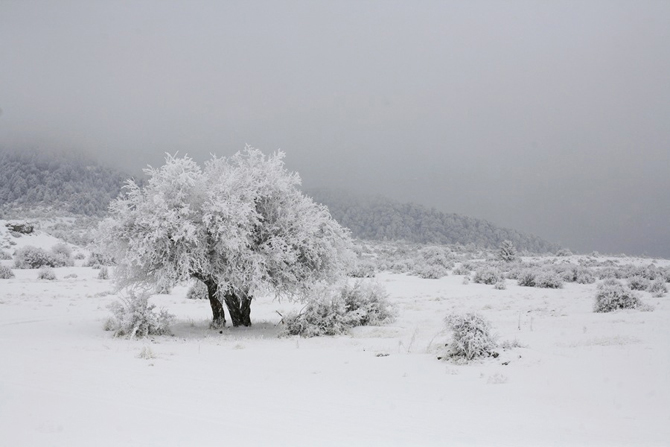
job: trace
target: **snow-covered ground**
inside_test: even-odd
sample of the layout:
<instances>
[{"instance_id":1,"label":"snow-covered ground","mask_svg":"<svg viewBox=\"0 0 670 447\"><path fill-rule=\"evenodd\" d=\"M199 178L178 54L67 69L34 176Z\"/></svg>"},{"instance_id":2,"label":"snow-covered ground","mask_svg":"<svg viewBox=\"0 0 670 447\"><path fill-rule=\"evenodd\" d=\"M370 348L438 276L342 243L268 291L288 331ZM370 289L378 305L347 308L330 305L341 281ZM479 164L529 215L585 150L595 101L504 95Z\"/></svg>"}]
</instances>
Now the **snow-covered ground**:
<instances>
[{"instance_id":1,"label":"snow-covered ground","mask_svg":"<svg viewBox=\"0 0 670 447\"><path fill-rule=\"evenodd\" d=\"M505 291L474 283L463 285L461 275L434 280L387 273L377 275L398 307L398 319L388 326L355 328L350 335L309 339L278 338L280 314L297 305L260 298L253 303L251 328L226 328L221 332L207 329L211 313L207 301L186 300L187 286L176 287L170 295L156 295L151 300L177 316L172 335L136 340L114 338L102 328L110 313L107 307L115 299L110 281L97 279L98 271L83 267L56 268L57 281L36 280L37 270L14 270L16 278L0 280L0 446L145 446L272 445L295 446L491 445L528 446L559 445L645 446L670 444L670 298L642 293L644 302L655 306L654 312L631 311L597 314L592 311L596 286L570 283L557 290L520 287L510 280ZM500 340L518 341L523 347L499 351L501 356L462 366L438 359L449 337L442 320L447 314L477 311L489 319Z\"/></svg>"}]
</instances>

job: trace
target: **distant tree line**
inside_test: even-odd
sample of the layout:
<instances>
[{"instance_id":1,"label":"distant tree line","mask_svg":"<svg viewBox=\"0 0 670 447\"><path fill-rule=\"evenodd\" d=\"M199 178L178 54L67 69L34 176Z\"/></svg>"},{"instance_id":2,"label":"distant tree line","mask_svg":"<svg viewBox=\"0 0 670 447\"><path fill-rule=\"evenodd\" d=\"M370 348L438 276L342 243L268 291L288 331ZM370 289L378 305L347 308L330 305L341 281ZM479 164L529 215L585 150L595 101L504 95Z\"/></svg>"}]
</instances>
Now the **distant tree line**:
<instances>
[{"instance_id":1,"label":"distant tree line","mask_svg":"<svg viewBox=\"0 0 670 447\"><path fill-rule=\"evenodd\" d=\"M496 249L506 240L511 242L516 249L536 253L553 252L560 247L533 235L526 234L510 229L499 228L485 220L467 217L452 213L446 213L417 204L396 202L386 198L357 195L338 190L322 189L314 189L306 191L314 200L328 206L332 215L338 222L351 230L354 237L367 240L403 240L409 242L425 244L473 244L482 248Z\"/></svg>"},{"instance_id":2,"label":"distant tree line","mask_svg":"<svg viewBox=\"0 0 670 447\"><path fill-rule=\"evenodd\" d=\"M50 207L75 214L91 216L101 216L106 213L110 201L118 196L127 176L114 169L100 166L94 161L80 153L61 151L56 152L35 150L12 150L0 149L0 207L20 206L24 207L37 206Z\"/></svg>"}]
</instances>

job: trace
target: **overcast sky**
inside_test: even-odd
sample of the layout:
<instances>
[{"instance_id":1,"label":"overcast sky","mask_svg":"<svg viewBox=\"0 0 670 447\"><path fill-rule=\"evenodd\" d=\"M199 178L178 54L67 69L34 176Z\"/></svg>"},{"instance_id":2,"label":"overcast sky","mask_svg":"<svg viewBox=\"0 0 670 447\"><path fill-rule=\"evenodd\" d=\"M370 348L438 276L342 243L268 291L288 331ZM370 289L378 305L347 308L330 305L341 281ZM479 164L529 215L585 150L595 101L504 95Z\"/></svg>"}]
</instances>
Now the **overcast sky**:
<instances>
[{"instance_id":1,"label":"overcast sky","mask_svg":"<svg viewBox=\"0 0 670 447\"><path fill-rule=\"evenodd\" d=\"M165 152L187 153L202 162L209 154L230 155L248 143L267 152L283 149L289 169L299 171L306 187L330 186L422 203L443 210L487 219L496 224L532 233L580 251L643 253L670 256L670 1L658 1L349 1L14 1L0 0L0 146L72 147L93 151L103 160L135 172L147 164L161 164Z\"/></svg>"}]
</instances>

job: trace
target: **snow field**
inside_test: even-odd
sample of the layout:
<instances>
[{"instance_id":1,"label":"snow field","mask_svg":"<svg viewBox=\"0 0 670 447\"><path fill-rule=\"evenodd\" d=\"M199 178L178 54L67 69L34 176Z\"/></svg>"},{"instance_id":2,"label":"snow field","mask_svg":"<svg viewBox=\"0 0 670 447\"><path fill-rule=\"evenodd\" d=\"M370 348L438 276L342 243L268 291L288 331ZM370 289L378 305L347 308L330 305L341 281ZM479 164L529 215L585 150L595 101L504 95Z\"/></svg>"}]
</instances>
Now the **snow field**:
<instances>
[{"instance_id":1,"label":"snow field","mask_svg":"<svg viewBox=\"0 0 670 447\"><path fill-rule=\"evenodd\" d=\"M302 306L261 297L252 304L252 328L207 329L211 313L206 300L186 300L187 285L176 287L170 295L155 295L151 300L177 316L172 335L138 340L115 339L101 328L110 314L106 306L116 299L110 281L97 279L98 269L75 267L56 269L57 281L37 281L37 270L14 270L16 278L0 281L0 435L3 445L116 445L218 445L225 444L306 446L321 445L665 445L670 437L670 334L668 297L654 298L643 292L643 300L656 307L653 312L625 311L598 315L592 311L596 285L568 284L557 290L520 287L510 280L506 291L479 284L463 285L460 275L433 280L387 273L377 275L398 308L398 320L388 326L355 328L350 335L310 339L278 338L280 314ZM501 356L462 366L438 359L449 337L442 320L449 312L477 311L489 319L499 340L517 340L524 348L498 349ZM69 273L77 273L77 278L63 279Z\"/></svg>"}]
</instances>

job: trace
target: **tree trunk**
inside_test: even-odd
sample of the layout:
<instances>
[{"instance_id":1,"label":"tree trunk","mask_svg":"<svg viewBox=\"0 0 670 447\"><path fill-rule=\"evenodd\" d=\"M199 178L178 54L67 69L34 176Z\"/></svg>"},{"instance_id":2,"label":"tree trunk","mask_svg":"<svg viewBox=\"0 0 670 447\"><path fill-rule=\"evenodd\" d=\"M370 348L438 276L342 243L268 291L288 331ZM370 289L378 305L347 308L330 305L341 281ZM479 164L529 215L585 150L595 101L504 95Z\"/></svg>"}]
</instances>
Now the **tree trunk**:
<instances>
[{"instance_id":1,"label":"tree trunk","mask_svg":"<svg viewBox=\"0 0 670 447\"><path fill-rule=\"evenodd\" d=\"M208 296L212 310L213 314L213 319L210 328L217 329L225 327L226 322L224 309L222 303L218 297L218 285L216 281L212 279L209 279L204 281L208 291Z\"/></svg>"},{"instance_id":2,"label":"tree trunk","mask_svg":"<svg viewBox=\"0 0 670 447\"><path fill-rule=\"evenodd\" d=\"M251 302L252 298L245 293L233 290L232 290L225 294L224 300L226 304L234 327L243 326L251 326L250 314L251 312Z\"/></svg>"}]
</instances>

